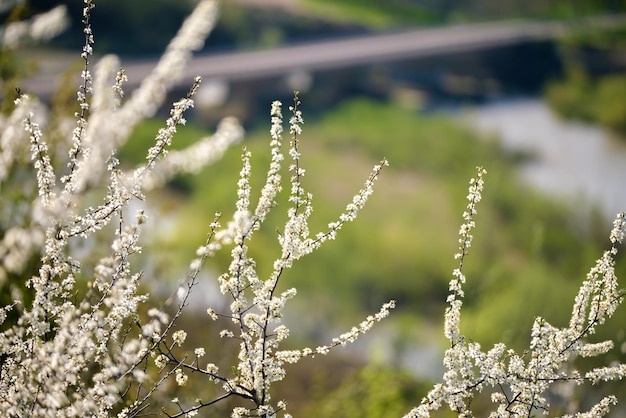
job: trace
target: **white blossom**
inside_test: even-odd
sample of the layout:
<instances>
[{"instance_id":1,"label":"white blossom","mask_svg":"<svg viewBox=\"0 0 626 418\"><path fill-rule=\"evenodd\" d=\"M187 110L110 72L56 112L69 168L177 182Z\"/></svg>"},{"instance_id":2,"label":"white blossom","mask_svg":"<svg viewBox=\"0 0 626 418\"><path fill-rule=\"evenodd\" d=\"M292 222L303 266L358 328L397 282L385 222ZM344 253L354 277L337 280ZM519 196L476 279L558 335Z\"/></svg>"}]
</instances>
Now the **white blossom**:
<instances>
[{"instance_id":1,"label":"white blossom","mask_svg":"<svg viewBox=\"0 0 626 418\"><path fill-rule=\"evenodd\" d=\"M532 416L538 411L548 414L551 410L547 395L554 382L590 383L595 384L601 381L620 380L626 378L626 363L594 368L584 373L572 367L574 359L578 356L587 357L603 355L613 348L613 341L590 343L585 340L595 332L595 328L612 316L624 295L619 291L614 271L614 258L617 253L617 245L624 239L624 214L618 215L610 235L611 249L605 252L588 274L575 299L569 326L564 328L555 327L542 318L536 318L531 329L531 340L529 348L522 356L500 343L485 353L479 345L460 334L460 318L464 285L466 280L463 270L464 259L471 244L477 203L481 200L483 168L479 168L477 177L471 180L467 211L463 213L464 223L460 229L459 250L455 257L459 262L449 286L448 307L445 314L444 334L451 343L444 356L445 371L442 383L435 384L421 404L407 413L405 417L429 417L431 412L446 405L460 416L467 417L474 416L470 406L472 399L480 392L491 390L490 397L495 407L488 417ZM604 398L588 411L566 417L600 417L609 413L609 407L617 402L615 397L609 396Z\"/></svg>"},{"instance_id":2,"label":"white blossom","mask_svg":"<svg viewBox=\"0 0 626 418\"><path fill-rule=\"evenodd\" d=\"M173 333L172 338L175 344L179 345L177 346L182 346L185 340L186 340L187 334L184 330L180 330Z\"/></svg>"},{"instance_id":3,"label":"white blossom","mask_svg":"<svg viewBox=\"0 0 626 418\"><path fill-rule=\"evenodd\" d=\"M180 386L184 386L186 383L188 379L188 375L185 374L182 369L178 368L177 370L176 368L176 381L179 387Z\"/></svg>"},{"instance_id":4,"label":"white blossom","mask_svg":"<svg viewBox=\"0 0 626 418\"><path fill-rule=\"evenodd\" d=\"M6 187L9 178L20 177L16 190L24 190L21 200L1 202L6 219L0 227L0 284L11 275L21 275L33 298L26 303L16 294L12 304L0 308L2 369L0 376L0 409L6 416L61 417L135 417L165 408L167 416L198 416L199 410L231 397L244 401L246 407L234 406L232 417L289 417L286 401L272 399L273 384L287 377L286 365L354 342L394 309L394 300L384 303L379 311L317 348L284 349L291 332L284 319L289 301L299 294L282 275L294 263L337 237L345 223L354 221L372 193L386 160L374 166L363 186L321 231L312 231L309 221L315 202L302 181L307 172L300 162L304 121L297 92L290 110L288 149L283 151L282 103L272 102L269 136L270 161L261 190L253 190L252 155L244 147L232 218L223 229L215 215L205 243L200 246L170 298L157 308L142 290L142 279L151 269L141 269L142 232L148 217L142 208L149 196L143 194L182 172L194 173L218 158L244 135L242 127L232 118L223 119L214 134L181 151L170 151L178 126L186 124L186 111L194 107L194 95L201 80L195 78L187 95L172 104L169 117L157 134L144 164L126 173L115 155L139 121L155 113L179 78L193 51L199 49L216 21L216 1L200 0L153 71L128 98L123 89L127 77L117 56L103 56L93 69L95 38L90 24L95 1L84 0L81 84L77 91L77 110L70 127L51 133L41 103L21 95L10 114L0 117L0 186ZM408 417L424 417L445 405L462 417L472 417L472 399L483 390L494 404L489 417L525 416L550 411L550 389L556 382L571 385L619 380L626 378L626 365L617 362L580 371L574 368L576 357L603 356L613 350L613 341L597 341L589 338L616 310L623 298L615 273L615 260L626 226L624 214L619 215L609 236L611 247L602 254L581 285L568 326L561 329L538 317L531 327L529 348L520 354L500 342L488 350L460 333L465 281L464 262L470 248L485 171L481 167L470 183L467 206L459 232L458 266L452 271L443 331L450 344L444 355L445 373ZM200 275L206 258L229 245L231 262L216 280L227 303L205 310L212 321L227 321L218 335L239 345L233 365L203 347L189 347L188 332L180 328L179 319L189 303L190 293L204 276ZM13 48L28 39L53 37L63 26L63 6L28 21L7 25L1 36L5 48ZM277 206L283 187L287 196L286 220L277 233L278 249L275 260L256 260L251 257L254 234ZM174 398L163 407L161 389L188 385L190 378L213 382L219 394L211 400ZM575 417L605 416L618 399L608 395ZM27 163L35 170L32 180L13 175ZM282 167L286 155L290 164ZM251 196L259 196L255 206Z\"/></svg>"},{"instance_id":5,"label":"white blossom","mask_svg":"<svg viewBox=\"0 0 626 418\"><path fill-rule=\"evenodd\" d=\"M4 29L1 35L0 41L5 48L13 49L17 48L27 41L46 41L56 36L65 30L68 25L67 8L63 5L59 5L43 13L35 15L28 21L21 21L9 23Z\"/></svg>"}]
</instances>

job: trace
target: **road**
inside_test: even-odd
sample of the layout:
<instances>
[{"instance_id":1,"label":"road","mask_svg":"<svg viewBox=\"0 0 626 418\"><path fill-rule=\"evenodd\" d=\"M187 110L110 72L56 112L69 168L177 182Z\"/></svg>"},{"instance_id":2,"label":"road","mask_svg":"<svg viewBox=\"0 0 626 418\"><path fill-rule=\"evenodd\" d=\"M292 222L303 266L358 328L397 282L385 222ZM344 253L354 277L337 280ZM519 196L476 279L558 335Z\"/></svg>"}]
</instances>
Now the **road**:
<instances>
[{"instance_id":1,"label":"road","mask_svg":"<svg viewBox=\"0 0 626 418\"><path fill-rule=\"evenodd\" d=\"M197 55L188 63L180 84L189 85L194 76L199 75L206 79L214 78L223 81L231 81L257 79L285 74L296 71L311 71L326 70L363 64L424 57L483 49L497 46L549 39L559 36L574 28L584 27L601 28L626 23L626 16L613 16L571 23L514 21L463 25L411 30L400 32L366 35L350 38L298 44L271 49ZM59 84L59 75L49 73L23 81L24 90L46 97L52 94ZM156 60L126 61L124 65L129 78L126 89L131 90L139 84L156 64Z\"/></svg>"}]
</instances>

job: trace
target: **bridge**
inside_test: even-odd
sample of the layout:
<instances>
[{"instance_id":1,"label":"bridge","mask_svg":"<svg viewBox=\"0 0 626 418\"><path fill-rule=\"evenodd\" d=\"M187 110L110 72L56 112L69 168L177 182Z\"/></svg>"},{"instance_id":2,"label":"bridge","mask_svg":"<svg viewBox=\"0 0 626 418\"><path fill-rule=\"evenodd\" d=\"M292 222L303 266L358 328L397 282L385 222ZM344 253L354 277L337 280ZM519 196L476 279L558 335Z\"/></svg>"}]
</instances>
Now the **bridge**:
<instances>
[{"instance_id":1,"label":"bridge","mask_svg":"<svg viewBox=\"0 0 626 418\"><path fill-rule=\"evenodd\" d=\"M564 22L509 21L417 29L399 32L372 34L348 38L297 44L270 49L194 55L180 79L181 86L188 86L194 76L201 75L205 80L216 79L225 82L231 82L258 79L298 72L309 72L335 69L370 63L390 62L396 60L421 58L454 53L477 51L500 46L552 39L577 29L588 29L599 30L626 24L626 16L606 16L598 18ZM58 87L60 80L59 74L43 74L23 81L24 90L46 97L50 96ZM124 85L127 90L135 89L156 65L156 60L126 61L123 65L130 80Z\"/></svg>"}]
</instances>

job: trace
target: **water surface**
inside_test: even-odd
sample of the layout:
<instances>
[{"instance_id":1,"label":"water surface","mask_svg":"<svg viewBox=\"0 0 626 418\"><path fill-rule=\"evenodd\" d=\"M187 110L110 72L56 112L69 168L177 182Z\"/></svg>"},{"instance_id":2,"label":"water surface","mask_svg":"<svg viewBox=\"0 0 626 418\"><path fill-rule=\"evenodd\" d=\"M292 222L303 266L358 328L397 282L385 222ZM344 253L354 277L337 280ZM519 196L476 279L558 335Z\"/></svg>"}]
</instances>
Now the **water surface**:
<instances>
[{"instance_id":1,"label":"water surface","mask_svg":"<svg viewBox=\"0 0 626 418\"><path fill-rule=\"evenodd\" d=\"M617 138L609 132L594 125L562 120L554 114L544 102L539 99L520 99L495 102L464 112L463 116L471 125L488 134L496 135L506 150L530 154L534 157L520 166L520 174L523 179L550 195L565 199L575 205L586 208L596 207L611 220L619 212L626 211L626 140Z\"/></svg>"}]
</instances>

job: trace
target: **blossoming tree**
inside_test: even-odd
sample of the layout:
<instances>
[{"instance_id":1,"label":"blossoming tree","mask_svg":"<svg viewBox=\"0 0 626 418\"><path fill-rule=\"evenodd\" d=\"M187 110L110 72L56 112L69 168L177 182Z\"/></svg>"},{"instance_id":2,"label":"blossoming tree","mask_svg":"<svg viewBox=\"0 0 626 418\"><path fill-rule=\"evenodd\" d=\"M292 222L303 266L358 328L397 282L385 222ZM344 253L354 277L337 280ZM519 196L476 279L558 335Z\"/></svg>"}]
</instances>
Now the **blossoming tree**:
<instances>
[{"instance_id":1,"label":"blossoming tree","mask_svg":"<svg viewBox=\"0 0 626 418\"><path fill-rule=\"evenodd\" d=\"M194 171L220 157L227 148L241 139L244 129L231 117L220 122L216 133L181 151L169 151L177 127L185 124L185 113L191 106L202 79L190 80L189 93L171 106L170 115L146 155L146 162L130 172L121 168L115 153L140 121L153 115L177 80L192 51L200 47L216 21L216 1L201 0L168 47L156 68L130 97L124 97L125 74L115 56L102 57L92 74L93 37L90 22L94 1L84 0L83 19L85 39L82 55L84 66L77 96L78 108L72 123L47 124L43 107L36 99L20 93L9 116L0 119L0 189L3 193L0 231L0 278L13 284L10 303L0 309L0 412L9 417L129 417L160 413L172 417L189 417L226 399L242 400L232 409L231 417L288 415L285 401L272 399L272 383L286 378L285 364L328 353L332 348L351 343L386 316L396 303L390 300L376 313L321 347L285 350L282 343L290 334L283 321L285 304L296 295L296 289L278 290L284 272L300 259L334 239L345 223L353 221L368 199L386 160L379 162L342 213L323 230L312 234L309 223L314 197L303 188L300 148L303 121L298 94L289 108L289 146L283 146L283 114L281 102L271 104L270 162L257 204L252 205L251 152L243 148L234 217L221 226L219 214L211 221L206 242L199 248L180 287L174 312L169 315L159 306L152 306L140 286L145 274L134 261L142 250L140 239L147 215L140 205L147 205L145 192L158 187L178 172ZM460 232L459 267L453 271L444 330L450 345L443 360L447 370L442 380L407 417L429 416L430 412L446 405L463 417L472 416L471 401L482 389L493 388L494 417L527 416L551 411L545 393L554 383L578 383L620 379L626 374L626 364L617 364L581 372L571 367L573 357L601 355L612 347L612 342L588 343L586 338L614 312L624 295L619 291L613 268L617 247L624 237L624 215L618 217L610 236L612 245L589 274L576 297L569 326L560 330L539 317L534 323L530 350L522 356L498 343L489 352L461 335L459 325L465 279L462 266L472 239L476 206L481 197L484 169L470 183L469 203ZM230 249L230 266L217 278L221 293L231 302L226 312L209 308L206 317L224 324L218 336L238 342L237 359L225 370L205 347L187 348L187 331L177 326L206 259L227 245ZM262 226L283 187L282 168L286 156L290 159L287 220L278 234L280 249L267 276L262 276L248 250L253 236ZM184 387L190 378L217 383L221 388L218 396L189 403L176 398L160 411L159 390L169 382ZM27 35L52 33L25 25L4 33L13 46ZM609 395L579 417L603 416L617 400ZM58 27L64 15L57 9L46 19L34 19L31 24Z\"/></svg>"}]
</instances>

